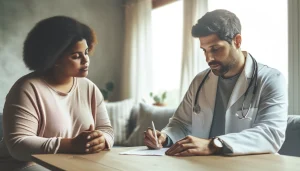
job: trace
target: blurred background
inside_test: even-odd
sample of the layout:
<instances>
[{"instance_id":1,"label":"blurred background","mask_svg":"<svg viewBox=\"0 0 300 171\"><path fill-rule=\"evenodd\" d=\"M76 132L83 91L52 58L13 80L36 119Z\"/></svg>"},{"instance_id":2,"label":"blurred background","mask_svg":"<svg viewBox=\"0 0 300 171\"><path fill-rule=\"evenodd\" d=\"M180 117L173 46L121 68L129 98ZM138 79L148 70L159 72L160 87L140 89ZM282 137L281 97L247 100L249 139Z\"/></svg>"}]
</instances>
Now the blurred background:
<instances>
[{"instance_id":1,"label":"blurred background","mask_svg":"<svg viewBox=\"0 0 300 171\"><path fill-rule=\"evenodd\" d=\"M37 22L45 18L57 15L66 15L77 19L95 29L99 41L94 55L90 57L91 62L88 77L102 90L109 90L107 100L113 102L133 97L137 101L144 101L148 103L156 103L158 99L164 105L174 107L178 106L195 75L208 67L202 51L199 47L199 40L192 37L190 33L192 27L202 15L209 11L216 9L226 9L235 13L241 21L243 38L242 49L249 52L260 62L281 71L286 78L289 95L289 113L300 113L299 107L300 87L299 73L300 62L299 58L300 52L299 43L300 37L299 30L299 16L300 2L296 0L247 0L243 1L239 0L50 0L0 0L0 65L2 69L0 73L0 112L2 112L6 94L17 79L30 72L25 66L22 60L22 50L25 37Z\"/></svg>"}]
</instances>

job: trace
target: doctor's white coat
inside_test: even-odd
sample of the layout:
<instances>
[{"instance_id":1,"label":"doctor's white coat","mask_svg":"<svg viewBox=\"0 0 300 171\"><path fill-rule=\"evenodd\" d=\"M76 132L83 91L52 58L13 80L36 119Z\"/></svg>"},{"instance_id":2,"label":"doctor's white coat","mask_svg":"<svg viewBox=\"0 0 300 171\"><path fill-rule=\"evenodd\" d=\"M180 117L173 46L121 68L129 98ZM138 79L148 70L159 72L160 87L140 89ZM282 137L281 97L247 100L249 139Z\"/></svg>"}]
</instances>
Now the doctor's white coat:
<instances>
[{"instance_id":1,"label":"doctor's white coat","mask_svg":"<svg viewBox=\"0 0 300 171\"><path fill-rule=\"evenodd\" d=\"M276 153L284 142L287 123L287 91L285 79L281 73L277 70L258 63L258 77L257 81L258 85L257 91L253 99L252 105L249 110L250 101L253 95L252 93L254 86L250 86L249 92L245 101L244 113L249 109L248 117L252 117L252 120L244 119L239 119L235 114L241 115L241 110L245 92L250 82L253 70L254 64L249 54L247 55L245 67L237 81L228 103L225 119L225 134L218 137L224 141L228 148L233 152L227 155L238 155L260 153ZM212 123L217 89L218 77L211 72L208 77L199 93L198 100L201 110L200 114L193 113L194 103L197 89L208 70L207 69L196 76L192 82L183 100L166 127L161 131L165 133L175 142L189 135L207 139L209 135Z\"/></svg>"}]
</instances>

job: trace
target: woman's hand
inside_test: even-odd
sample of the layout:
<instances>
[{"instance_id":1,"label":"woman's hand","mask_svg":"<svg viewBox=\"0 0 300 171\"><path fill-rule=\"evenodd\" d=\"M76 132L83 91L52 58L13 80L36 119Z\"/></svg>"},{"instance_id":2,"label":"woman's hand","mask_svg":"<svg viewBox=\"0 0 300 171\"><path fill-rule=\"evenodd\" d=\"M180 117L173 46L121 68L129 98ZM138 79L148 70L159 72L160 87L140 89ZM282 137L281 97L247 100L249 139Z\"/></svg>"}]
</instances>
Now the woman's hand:
<instances>
[{"instance_id":1,"label":"woman's hand","mask_svg":"<svg viewBox=\"0 0 300 171\"><path fill-rule=\"evenodd\" d=\"M94 130L93 125L90 125L89 129L80 133L80 134L75 137L70 139L66 138L62 139L60 145L58 152L61 153L96 153L101 151L107 147L107 146L103 132L96 130Z\"/></svg>"},{"instance_id":2,"label":"woman's hand","mask_svg":"<svg viewBox=\"0 0 300 171\"><path fill-rule=\"evenodd\" d=\"M105 138L103 132L99 131L94 131L90 133L87 138L88 140L88 142L86 144L86 148L85 152L88 153L96 153L101 151L106 148L106 143Z\"/></svg>"},{"instance_id":3,"label":"woman's hand","mask_svg":"<svg viewBox=\"0 0 300 171\"><path fill-rule=\"evenodd\" d=\"M72 149L71 147L73 153L86 153L88 148L87 146L87 142L88 144L90 138L92 138L91 136L95 137L94 136L96 135L90 135L93 133L94 129L92 125L90 125L89 129L85 131L82 132L75 137L71 139L71 145Z\"/></svg>"}]
</instances>

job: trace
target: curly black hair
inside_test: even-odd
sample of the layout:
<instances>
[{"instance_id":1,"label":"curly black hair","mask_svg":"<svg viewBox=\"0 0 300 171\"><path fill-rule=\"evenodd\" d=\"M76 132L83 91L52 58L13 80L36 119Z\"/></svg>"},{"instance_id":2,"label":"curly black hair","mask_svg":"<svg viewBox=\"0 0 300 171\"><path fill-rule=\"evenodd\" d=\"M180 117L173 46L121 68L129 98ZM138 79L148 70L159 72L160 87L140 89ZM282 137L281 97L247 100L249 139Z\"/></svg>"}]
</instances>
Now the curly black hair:
<instances>
[{"instance_id":1,"label":"curly black hair","mask_svg":"<svg viewBox=\"0 0 300 171\"><path fill-rule=\"evenodd\" d=\"M55 16L43 20L37 23L34 27L28 34L24 43L23 54L23 59L27 67L31 70L40 72L44 72L53 67L55 63L62 55L64 53L74 46L78 41L85 39L89 48L89 53L93 52L94 48L97 43L96 33L88 26L72 18L64 16Z\"/></svg>"},{"instance_id":2,"label":"curly black hair","mask_svg":"<svg viewBox=\"0 0 300 171\"><path fill-rule=\"evenodd\" d=\"M223 9L220 9L209 12L208 12L202 17L198 20L197 24L194 25L191 32L193 37L202 37L207 36L212 34L216 34L221 40L224 40L231 44L233 39L237 34L241 34L241 25L240 21L237 16L233 13L229 11Z\"/></svg>"}]
</instances>

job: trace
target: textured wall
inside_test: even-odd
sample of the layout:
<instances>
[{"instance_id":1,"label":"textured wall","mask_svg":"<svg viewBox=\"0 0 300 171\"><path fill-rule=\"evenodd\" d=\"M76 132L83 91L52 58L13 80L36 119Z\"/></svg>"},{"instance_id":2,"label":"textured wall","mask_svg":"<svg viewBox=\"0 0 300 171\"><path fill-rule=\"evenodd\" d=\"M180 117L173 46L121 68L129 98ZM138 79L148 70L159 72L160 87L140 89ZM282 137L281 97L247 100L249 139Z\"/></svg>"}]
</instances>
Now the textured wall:
<instances>
[{"instance_id":1,"label":"textured wall","mask_svg":"<svg viewBox=\"0 0 300 171\"><path fill-rule=\"evenodd\" d=\"M15 81L23 75L29 73L22 60L22 53L23 43L26 36L35 23L45 18L56 15L64 15L73 17L89 25L94 28L97 34L99 43L94 54L91 58L91 63L88 77L100 88L104 86L107 81L113 81L117 86L110 100L118 100L119 88L119 83L121 71L121 61L123 42L124 25L123 8L123 0L0 0L0 65L1 69L0 74L0 112L2 112L6 94Z\"/></svg>"}]
</instances>

